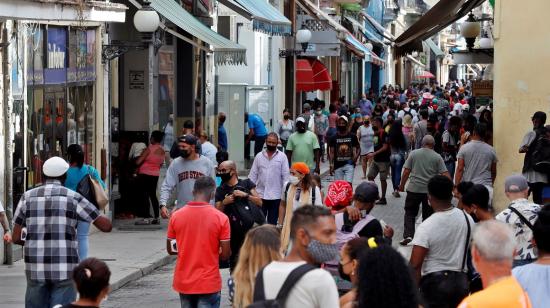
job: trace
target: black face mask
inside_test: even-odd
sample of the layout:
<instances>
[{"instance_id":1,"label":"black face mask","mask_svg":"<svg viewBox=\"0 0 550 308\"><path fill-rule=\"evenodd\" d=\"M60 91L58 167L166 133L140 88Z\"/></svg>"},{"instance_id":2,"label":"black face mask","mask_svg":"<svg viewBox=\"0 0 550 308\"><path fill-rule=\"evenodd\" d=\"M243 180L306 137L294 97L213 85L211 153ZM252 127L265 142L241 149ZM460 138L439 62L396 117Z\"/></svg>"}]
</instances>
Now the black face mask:
<instances>
[{"instance_id":1,"label":"black face mask","mask_svg":"<svg viewBox=\"0 0 550 308\"><path fill-rule=\"evenodd\" d=\"M228 182L232 177L230 172L226 172L228 173L217 173L216 175L221 178L222 182Z\"/></svg>"},{"instance_id":2,"label":"black face mask","mask_svg":"<svg viewBox=\"0 0 550 308\"><path fill-rule=\"evenodd\" d=\"M284 119L287 120L291 117L288 115L284 115Z\"/></svg>"},{"instance_id":3,"label":"black face mask","mask_svg":"<svg viewBox=\"0 0 550 308\"><path fill-rule=\"evenodd\" d=\"M347 131L347 127L345 126L337 126L337 128L338 132L342 133L346 133Z\"/></svg>"},{"instance_id":4,"label":"black face mask","mask_svg":"<svg viewBox=\"0 0 550 308\"><path fill-rule=\"evenodd\" d=\"M180 150L180 156L183 158L187 158L189 157L191 153L187 150Z\"/></svg>"},{"instance_id":5,"label":"black face mask","mask_svg":"<svg viewBox=\"0 0 550 308\"><path fill-rule=\"evenodd\" d=\"M369 121L365 121L363 122L365 126L366 124L367 126L371 123Z\"/></svg>"},{"instance_id":6,"label":"black face mask","mask_svg":"<svg viewBox=\"0 0 550 308\"><path fill-rule=\"evenodd\" d=\"M266 145L267 150L270 152L275 152L277 148L277 146L270 145Z\"/></svg>"},{"instance_id":7,"label":"black face mask","mask_svg":"<svg viewBox=\"0 0 550 308\"><path fill-rule=\"evenodd\" d=\"M341 278L343 279L351 282L351 279L350 275L344 273L342 264L340 263L338 263L338 271Z\"/></svg>"},{"instance_id":8,"label":"black face mask","mask_svg":"<svg viewBox=\"0 0 550 308\"><path fill-rule=\"evenodd\" d=\"M297 126L297 132L301 133L305 133L306 132L306 128L303 126Z\"/></svg>"}]
</instances>

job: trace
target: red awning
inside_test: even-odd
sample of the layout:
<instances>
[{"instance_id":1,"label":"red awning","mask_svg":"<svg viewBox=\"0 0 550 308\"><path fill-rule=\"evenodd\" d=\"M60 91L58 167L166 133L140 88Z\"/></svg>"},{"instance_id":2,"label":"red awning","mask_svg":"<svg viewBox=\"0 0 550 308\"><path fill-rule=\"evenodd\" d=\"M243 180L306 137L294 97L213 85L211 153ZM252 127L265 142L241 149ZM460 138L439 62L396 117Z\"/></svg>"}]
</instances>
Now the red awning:
<instances>
[{"instance_id":1,"label":"red awning","mask_svg":"<svg viewBox=\"0 0 550 308\"><path fill-rule=\"evenodd\" d=\"M296 59L296 92L310 92L315 90L314 84L314 80L313 71L310 62L306 59Z\"/></svg>"},{"instance_id":2,"label":"red awning","mask_svg":"<svg viewBox=\"0 0 550 308\"><path fill-rule=\"evenodd\" d=\"M323 63L316 59L309 59L312 68L313 74L314 85L317 90L325 91L332 90L332 79L327 69Z\"/></svg>"}]
</instances>

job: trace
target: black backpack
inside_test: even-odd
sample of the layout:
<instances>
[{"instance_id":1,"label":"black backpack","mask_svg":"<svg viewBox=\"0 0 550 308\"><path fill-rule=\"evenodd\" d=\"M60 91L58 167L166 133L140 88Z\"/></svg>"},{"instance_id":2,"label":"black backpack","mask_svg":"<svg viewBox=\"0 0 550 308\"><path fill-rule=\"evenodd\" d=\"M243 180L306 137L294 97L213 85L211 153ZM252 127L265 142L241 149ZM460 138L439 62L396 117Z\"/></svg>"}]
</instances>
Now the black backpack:
<instances>
[{"instance_id":1,"label":"black backpack","mask_svg":"<svg viewBox=\"0 0 550 308\"><path fill-rule=\"evenodd\" d=\"M317 268L315 266L308 264L303 264L292 271L285 280L275 299L266 300L263 275L264 268L260 270L256 277L254 290L253 303L246 308L284 308L286 304L286 300L290 292L296 283L307 273Z\"/></svg>"},{"instance_id":2,"label":"black backpack","mask_svg":"<svg viewBox=\"0 0 550 308\"><path fill-rule=\"evenodd\" d=\"M531 158L531 163L533 170L542 173L546 174L550 174L550 139L544 134L537 134L536 139L532 143L532 149L530 146Z\"/></svg>"},{"instance_id":3,"label":"black backpack","mask_svg":"<svg viewBox=\"0 0 550 308\"><path fill-rule=\"evenodd\" d=\"M236 198L233 204L225 208L225 213L230 219L230 223L232 232L239 232L239 234L245 234L252 228L259 225L263 225L265 222L265 216L260 208L254 204L253 204L247 199L238 199ZM240 190L250 194L250 191L241 185L237 184L233 190Z\"/></svg>"}]
</instances>

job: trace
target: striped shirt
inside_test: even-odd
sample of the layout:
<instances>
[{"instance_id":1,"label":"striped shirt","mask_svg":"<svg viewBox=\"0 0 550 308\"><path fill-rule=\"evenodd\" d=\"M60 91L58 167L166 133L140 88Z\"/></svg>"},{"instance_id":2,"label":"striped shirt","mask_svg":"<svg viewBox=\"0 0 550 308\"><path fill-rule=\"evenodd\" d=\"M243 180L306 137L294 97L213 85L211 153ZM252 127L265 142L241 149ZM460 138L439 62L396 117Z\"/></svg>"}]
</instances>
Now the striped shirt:
<instances>
[{"instance_id":1,"label":"striped shirt","mask_svg":"<svg viewBox=\"0 0 550 308\"><path fill-rule=\"evenodd\" d=\"M76 234L76 226L78 221L91 222L98 218L100 214L96 207L79 194L63 186L59 180L47 180L44 185L28 191L23 195L18 205L15 215L15 224L28 228L24 248L24 257L27 277L32 280L43 282L52 282L70 279L72 270L79 264L78 245Z\"/></svg>"},{"instance_id":2,"label":"striped shirt","mask_svg":"<svg viewBox=\"0 0 550 308\"><path fill-rule=\"evenodd\" d=\"M286 155L278 150L270 158L265 150L256 155L251 169L249 175L249 179L256 184L256 190L262 199L267 200L276 200L281 198L283 184L288 181L289 173L289 164Z\"/></svg>"}]
</instances>

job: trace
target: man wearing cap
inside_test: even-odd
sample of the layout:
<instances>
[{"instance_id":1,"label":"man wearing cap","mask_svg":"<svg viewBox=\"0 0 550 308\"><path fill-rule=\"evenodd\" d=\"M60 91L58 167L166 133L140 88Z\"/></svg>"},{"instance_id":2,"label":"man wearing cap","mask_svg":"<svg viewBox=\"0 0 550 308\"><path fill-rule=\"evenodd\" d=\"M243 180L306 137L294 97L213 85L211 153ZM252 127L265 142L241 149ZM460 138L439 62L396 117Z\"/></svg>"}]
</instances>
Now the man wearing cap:
<instances>
[{"instance_id":1,"label":"man wearing cap","mask_svg":"<svg viewBox=\"0 0 550 308\"><path fill-rule=\"evenodd\" d=\"M531 263L536 261L538 255L535 244L533 240L533 226L538 216L540 209L540 205L528 201L527 198L529 194L529 185L526 178L522 175L517 174L505 178L505 193L510 202L507 209L498 214L495 218L500 221L507 223L513 228L516 239L516 254L514 257L514 267Z\"/></svg>"},{"instance_id":2,"label":"man wearing cap","mask_svg":"<svg viewBox=\"0 0 550 308\"><path fill-rule=\"evenodd\" d=\"M296 132L291 135L288 140L286 150L288 161L292 164L296 162L303 162L307 164L309 168L314 170L315 174L320 172L320 148L317 136L312 132L307 129L307 121L302 117L298 117L296 120Z\"/></svg>"},{"instance_id":3,"label":"man wearing cap","mask_svg":"<svg viewBox=\"0 0 550 308\"><path fill-rule=\"evenodd\" d=\"M355 166L360 153L360 149L357 135L353 134L348 131L348 121L347 117L342 115L337 119L337 133L329 141L329 150L330 174L335 176L334 180L345 180L351 184L353 181Z\"/></svg>"},{"instance_id":4,"label":"man wearing cap","mask_svg":"<svg viewBox=\"0 0 550 308\"><path fill-rule=\"evenodd\" d=\"M311 105L307 102L302 105L303 113L299 116L303 118L304 118L306 125L306 129L310 130L311 131L313 130L314 122L313 118L311 116Z\"/></svg>"},{"instance_id":5,"label":"man wearing cap","mask_svg":"<svg viewBox=\"0 0 550 308\"><path fill-rule=\"evenodd\" d=\"M546 174L538 172L533 169L533 163L532 158L538 139L544 137L544 127L546 120L546 113L537 110L532 117L533 129L525 135L519 149L519 153L525 153L524 162L522 173L526 177L533 194L533 201L538 204L542 204L542 192L545 186L549 181L548 177Z\"/></svg>"},{"instance_id":6,"label":"man wearing cap","mask_svg":"<svg viewBox=\"0 0 550 308\"><path fill-rule=\"evenodd\" d=\"M25 298L25 307L29 308L40 307L49 307L68 304L76 300L76 292L72 280L72 270L79 264L78 246L76 232L76 226L79 221L92 222L100 230L104 232L110 232L112 228L110 220L101 214L98 209L81 195L63 186L69 164L60 157L52 157L43 164L44 184L28 191L21 197L14 216L15 220L13 234L14 243L24 246L25 266L27 281L27 286ZM22 239L23 228L26 228L26 235Z\"/></svg>"},{"instance_id":7,"label":"man wearing cap","mask_svg":"<svg viewBox=\"0 0 550 308\"><path fill-rule=\"evenodd\" d=\"M195 136L189 134L178 137L178 145L180 152L180 156L174 159L168 168L166 175L161 187L159 201L161 209L161 216L168 219L168 210L166 206L174 187L177 187L177 199L176 208L180 208L192 200L193 196L192 191L196 179L202 176L208 176L215 178L214 164L206 156L200 155L196 152L197 146L199 142Z\"/></svg>"}]
</instances>

